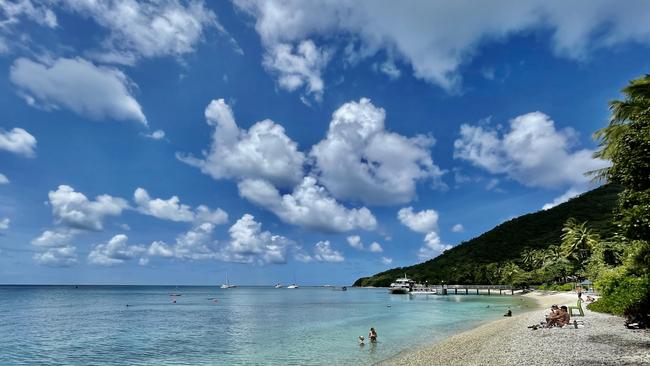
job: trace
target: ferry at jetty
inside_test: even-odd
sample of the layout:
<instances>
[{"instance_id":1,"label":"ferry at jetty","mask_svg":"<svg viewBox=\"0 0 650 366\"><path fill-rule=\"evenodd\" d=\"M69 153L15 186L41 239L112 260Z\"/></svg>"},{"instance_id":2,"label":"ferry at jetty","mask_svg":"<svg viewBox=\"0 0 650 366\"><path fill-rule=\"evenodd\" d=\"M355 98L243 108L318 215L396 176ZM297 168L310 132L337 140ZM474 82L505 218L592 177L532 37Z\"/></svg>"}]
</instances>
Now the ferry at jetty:
<instances>
[{"instance_id":1,"label":"ferry at jetty","mask_svg":"<svg viewBox=\"0 0 650 366\"><path fill-rule=\"evenodd\" d=\"M426 285L420 284L407 278L405 274L403 278L399 278L394 282L390 286L388 290L391 294L399 294L422 295L432 295L437 294L437 290Z\"/></svg>"}]
</instances>

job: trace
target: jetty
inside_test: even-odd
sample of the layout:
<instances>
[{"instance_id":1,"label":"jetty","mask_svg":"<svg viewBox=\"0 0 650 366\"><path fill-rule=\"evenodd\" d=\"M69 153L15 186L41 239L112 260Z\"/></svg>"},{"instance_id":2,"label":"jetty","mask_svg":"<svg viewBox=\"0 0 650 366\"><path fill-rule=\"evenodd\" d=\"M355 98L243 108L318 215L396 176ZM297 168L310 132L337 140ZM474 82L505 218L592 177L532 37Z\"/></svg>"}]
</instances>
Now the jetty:
<instances>
[{"instance_id":1,"label":"jetty","mask_svg":"<svg viewBox=\"0 0 650 366\"><path fill-rule=\"evenodd\" d=\"M497 290L499 295L514 295L515 287L508 285L439 285L435 287L438 295L442 295L455 294L477 294L475 295L484 294L490 295L495 294Z\"/></svg>"}]
</instances>

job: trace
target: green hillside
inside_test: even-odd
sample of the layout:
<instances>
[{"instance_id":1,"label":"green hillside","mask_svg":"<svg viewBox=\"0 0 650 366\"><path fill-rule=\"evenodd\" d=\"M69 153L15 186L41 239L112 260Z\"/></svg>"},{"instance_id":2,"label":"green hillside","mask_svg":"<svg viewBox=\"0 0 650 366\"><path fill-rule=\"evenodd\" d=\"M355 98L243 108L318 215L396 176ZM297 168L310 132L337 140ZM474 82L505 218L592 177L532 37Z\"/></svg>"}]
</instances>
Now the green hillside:
<instances>
[{"instance_id":1,"label":"green hillside","mask_svg":"<svg viewBox=\"0 0 650 366\"><path fill-rule=\"evenodd\" d=\"M382 272L370 277L364 277L357 280L354 286L387 286L396 278L406 273L412 279L422 282L427 281L433 285L441 282L459 284L488 284L492 282L485 266L496 266L510 262L517 262L524 250L531 249L546 249L550 246L560 244L563 225L571 216L580 222L587 221L590 228L602 238L611 237L614 229L612 222L614 209L621 189L617 186L609 184L583 194L551 209L521 216L503 223L483 234L463 243L428 261L408 267L397 268Z\"/></svg>"}]
</instances>

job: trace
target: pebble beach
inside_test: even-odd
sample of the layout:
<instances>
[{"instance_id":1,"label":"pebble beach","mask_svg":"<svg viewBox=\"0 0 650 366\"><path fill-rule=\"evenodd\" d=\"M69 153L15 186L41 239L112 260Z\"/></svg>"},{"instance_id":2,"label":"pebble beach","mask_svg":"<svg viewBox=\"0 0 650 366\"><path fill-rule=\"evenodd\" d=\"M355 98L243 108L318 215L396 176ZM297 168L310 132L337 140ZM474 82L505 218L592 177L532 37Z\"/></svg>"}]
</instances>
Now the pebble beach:
<instances>
[{"instance_id":1,"label":"pebble beach","mask_svg":"<svg viewBox=\"0 0 650 366\"><path fill-rule=\"evenodd\" d=\"M408 350L378 364L381 365L555 365L650 365L650 330L630 330L625 328L621 317L592 312L584 307L585 317L576 316L571 318L584 321L584 327L576 329L572 327L533 330L527 327L539 323L545 316L551 304L568 305L575 305L577 295L570 293L546 293L535 292L523 295L534 300L538 307L534 310L485 324L474 329L456 335L422 349Z\"/></svg>"}]
</instances>

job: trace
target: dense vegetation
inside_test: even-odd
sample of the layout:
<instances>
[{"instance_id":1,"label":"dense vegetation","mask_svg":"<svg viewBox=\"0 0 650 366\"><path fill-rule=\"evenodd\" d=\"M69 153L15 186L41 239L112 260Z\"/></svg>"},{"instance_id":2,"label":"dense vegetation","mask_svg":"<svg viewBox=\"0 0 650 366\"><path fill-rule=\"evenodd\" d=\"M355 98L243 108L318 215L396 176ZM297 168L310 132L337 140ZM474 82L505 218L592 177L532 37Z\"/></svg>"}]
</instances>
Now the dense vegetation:
<instances>
[{"instance_id":1,"label":"dense vegetation","mask_svg":"<svg viewBox=\"0 0 650 366\"><path fill-rule=\"evenodd\" d=\"M506 278L517 274L519 282L537 283L561 281L570 273L565 263L553 263L560 254L558 248L561 243L563 225L572 217L582 222L588 222L593 231L603 237L611 237L614 233L615 227L612 223L614 208L621 190L618 186L609 184L596 189L548 210L525 215L508 221L481 235L459 245L428 261L413 266L393 269L357 280L355 286L387 286L396 278L406 273L409 277L421 282L427 281L432 284L446 283L463 284L493 284L512 283ZM531 269L536 262L549 262L549 266L539 280L525 278L523 269Z\"/></svg>"},{"instance_id":2,"label":"dense vegetation","mask_svg":"<svg viewBox=\"0 0 650 366\"><path fill-rule=\"evenodd\" d=\"M410 267L395 269L357 280L355 285L387 286L394 278L406 272L415 280L433 283L501 283L517 285L542 284L542 288L560 288L570 280L591 279L602 296L599 300L589 305L589 309L626 316L627 321L649 326L650 310L650 74L632 81L623 91L625 100L610 102L612 114L609 126L596 132L595 136L600 142L600 149L595 156L612 162L610 167L590 173L609 184L550 210L520 217L503 224L480 236L456 247L429 261Z\"/></svg>"},{"instance_id":3,"label":"dense vegetation","mask_svg":"<svg viewBox=\"0 0 650 366\"><path fill-rule=\"evenodd\" d=\"M599 240L592 248L587 273L595 282L603 297L589 306L592 310L624 315L632 322L637 322L645 326L649 326L650 300L650 74L631 82L623 91L626 100L610 102L610 108L612 113L610 125L596 133L596 137L600 139L601 148L596 156L612 161L612 166L596 173L597 178L620 184L624 189L619 196L614 222L616 226L616 236L610 240ZM607 263L608 251L614 254L617 263Z\"/></svg>"}]
</instances>

